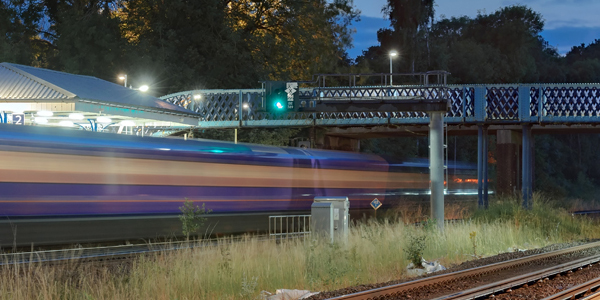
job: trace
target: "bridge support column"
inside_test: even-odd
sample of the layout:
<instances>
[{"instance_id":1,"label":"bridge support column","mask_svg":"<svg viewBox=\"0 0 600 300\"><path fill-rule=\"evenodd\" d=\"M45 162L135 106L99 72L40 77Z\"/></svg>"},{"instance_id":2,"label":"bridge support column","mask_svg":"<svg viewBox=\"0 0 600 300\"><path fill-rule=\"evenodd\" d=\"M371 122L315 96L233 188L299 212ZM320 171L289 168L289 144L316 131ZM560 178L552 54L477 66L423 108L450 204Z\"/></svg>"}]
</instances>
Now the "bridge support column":
<instances>
[{"instance_id":1,"label":"bridge support column","mask_svg":"<svg viewBox=\"0 0 600 300\"><path fill-rule=\"evenodd\" d=\"M443 231L444 225L444 167L443 144L444 140L443 133L443 112L429 112L430 120L430 146L429 144L430 151L429 155L430 159L430 174L431 194L430 198L431 214L432 219L436 220L439 229Z\"/></svg>"},{"instance_id":2,"label":"bridge support column","mask_svg":"<svg viewBox=\"0 0 600 300\"><path fill-rule=\"evenodd\" d=\"M478 125L478 207L487 209L489 205L488 198L488 131L487 127L482 125Z\"/></svg>"},{"instance_id":3,"label":"bridge support column","mask_svg":"<svg viewBox=\"0 0 600 300\"><path fill-rule=\"evenodd\" d=\"M523 129L522 137L523 135L522 154L522 196L523 200L522 205L525 209L532 209L533 175L533 151L532 142L531 125L523 125Z\"/></svg>"},{"instance_id":4,"label":"bridge support column","mask_svg":"<svg viewBox=\"0 0 600 300\"><path fill-rule=\"evenodd\" d=\"M522 141L521 142L522 136L520 132L511 130L497 130L497 146L496 150L497 166L496 193L502 195L517 195L521 188L520 180L521 176L521 163L520 152Z\"/></svg>"},{"instance_id":5,"label":"bridge support column","mask_svg":"<svg viewBox=\"0 0 600 300\"><path fill-rule=\"evenodd\" d=\"M324 138L324 149L337 150L357 152L360 152L360 139L354 139L345 137L331 136L326 135Z\"/></svg>"}]
</instances>

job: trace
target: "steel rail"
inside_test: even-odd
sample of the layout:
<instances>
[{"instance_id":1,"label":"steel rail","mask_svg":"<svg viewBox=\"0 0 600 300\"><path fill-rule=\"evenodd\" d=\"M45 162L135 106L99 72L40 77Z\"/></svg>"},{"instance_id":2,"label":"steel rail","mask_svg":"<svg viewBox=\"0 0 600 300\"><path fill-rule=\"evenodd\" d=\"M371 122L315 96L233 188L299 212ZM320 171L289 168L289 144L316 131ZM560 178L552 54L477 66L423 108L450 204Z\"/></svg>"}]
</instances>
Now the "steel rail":
<instances>
[{"instance_id":1,"label":"steel rail","mask_svg":"<svg viewBox=\"0 0 600 300\"><path fill-rule=\"evenodd\" d=\"M484 296L493 294L500 291L503 291L535 281L578 268L584 266L600 262L600 255L581 259L556 266L514 277L475 288L463 291L452 295L434 298L436 300L446 299L459 300L473 299Z\"/></svg>"},{"instance_id":2,"label":"steel rail","mask_svg":"<svg viewBox=\"0 0 600 300\"><path fill-rule=\"evenodd\" d=\"M587 296L586 296L580 300L600 300L600 292L597 292L591 295Z\"/></svg>"},{"instance_id":3,"label":"steel rail","mask_svg":"<svg viewBox=\"0 0 600 300\"><path fill-rule=\"evenodd\" d=\"M170 251L202 247L209 244L214 245L223 242L229 243L243 239L243 237L229 239L216 239L186 242L186 241L137 244L113 246L101 247L77 248L56 250L51 250L0 254L0 266L34 263L48 263L84 259L90 260L111 259L146 253L153 253L165 251ZM268 236L255 236L260 240L268 240ZM297 238L295 236L290 238Z\"/></svg>"},{"instance_id":4,"label":"steel rail","mask_svg":"<svg viewBox=\"0 0 600 300\"><path fill-rule=\"evenodd\" d=\"M555 251L525 257L465 270L456 272L439 275L416 280L388 286L331 298L328 300L347 300L351 299L355 300L374 299L374 297L393 295L405 291L425 286L447 282L451 282L459 280L463 278L497 272L508 269L514 268L529 263L533 261L549 259L555 257L571 253L582 251L593 248L600 247L600 242L596 242Z\"/></svg>"},{"instance_id":5,"label":"steel rail","mask_svg":"<svg viewBox=\"0 0 600 300\"><path fill-rule=\"evenodd\" d=\"M585 297L584 299L600 299L600 295L597 291L600 286L600 278L597 278L584 283L573 287L556 294L550 296L541 300L557 300L576 299L576 297L581 296ZM586 297L585 294L594 290L597 292Z\"/></svg>"}]
</instances>

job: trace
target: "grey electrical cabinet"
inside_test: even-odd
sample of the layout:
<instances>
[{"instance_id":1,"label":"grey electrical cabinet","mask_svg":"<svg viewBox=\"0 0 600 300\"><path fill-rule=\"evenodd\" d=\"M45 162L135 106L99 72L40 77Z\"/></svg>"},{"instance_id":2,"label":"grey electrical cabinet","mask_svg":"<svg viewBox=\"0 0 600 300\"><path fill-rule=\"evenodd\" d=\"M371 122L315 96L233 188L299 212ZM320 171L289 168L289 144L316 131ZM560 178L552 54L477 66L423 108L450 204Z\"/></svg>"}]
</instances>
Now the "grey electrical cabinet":
<instances>
[{"instance_id":1,"label":"grey electrical cabinet","mask_svg":"<svg viewBox=\"0 0 600 300\"><path fill-rule=\"evenodd\" d=\"M317 218L313 213L311 208L311 213L313 220L314 228L325 228L325 226L331 226L332 228L326 231L332 232L330 236L332 240L341 240L345 242L347 240L349 229L348 230L349 218L349 202L348 197L315 197L312 207L325 207L329 205L331 212L331 221L327 221L321 217L321 212ZM320 222L325 222L322 224L317 224Z\"/></svg>"},{"instance_id":2,"label":"grey electrical cabinet","mask_svg":"<svg viewBox=\"0 0 600 300\"><path fill-rule=\"evenodd\" d=\"M333 242L334 235L333 204L331 203L320 203L314 202L311 206L311 233Z\"/></svg>"}]
</instances>

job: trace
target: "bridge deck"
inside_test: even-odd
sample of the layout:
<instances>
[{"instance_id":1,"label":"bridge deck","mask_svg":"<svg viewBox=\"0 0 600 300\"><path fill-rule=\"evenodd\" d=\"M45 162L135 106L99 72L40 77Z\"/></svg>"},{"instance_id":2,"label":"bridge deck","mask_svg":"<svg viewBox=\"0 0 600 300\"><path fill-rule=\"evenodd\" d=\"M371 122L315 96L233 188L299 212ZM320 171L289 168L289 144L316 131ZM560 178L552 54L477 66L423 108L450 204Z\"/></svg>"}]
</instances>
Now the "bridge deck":
<instances>
[{"instance_id":1,"label":"bridge deck","mask_svg":"<svg viewBox=\"0 0 600 300\"><path fill-rule=\"evenodd\" d=\"M450 109L443 120L450 125L475 125L480 124L495 125L542 124L600 124L600 84L509 84L507 85L448 85ZM193 110L201 115L198 125L205 128L261 127L288 126L293 127L312 126L392 125L424 125L429 123L427 114L423 112L357 112L291 113L279 115L258 111L262 102L262 89L247 89L245 90L195 90L182 92L161 97L165 101ZM413 98L420 96L430 95L433 91L419 87L409 88L401 86L392 87L348 87L301 89L301 98L308 99L370 100ZM240 112L239 107L244 107Z\"/></svg>"}]
</instances>

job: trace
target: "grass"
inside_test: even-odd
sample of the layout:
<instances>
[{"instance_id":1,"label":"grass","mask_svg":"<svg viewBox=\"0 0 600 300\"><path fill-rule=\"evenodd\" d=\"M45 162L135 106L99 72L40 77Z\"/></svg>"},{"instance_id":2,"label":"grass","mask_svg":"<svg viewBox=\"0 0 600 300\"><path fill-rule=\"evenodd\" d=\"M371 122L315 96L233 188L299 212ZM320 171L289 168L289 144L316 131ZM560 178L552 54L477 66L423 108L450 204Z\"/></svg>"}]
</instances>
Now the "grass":
<instances>
[{"instance_id":1,"label":"grass","mask_svg":"<svg viewBox=\"0 0 600 300\"><path fill-rule=\"evenodd\" d=\"M347 245L330 244L310 239L300 239L280 243L259 241L247 236L243 243L231 243L226 239L215 245L140 258L131 265L117 268L92 266L73 263L52 267L33 265L6 267L0 273L0 299L257 299L263 290L273 292L279 288L319 290L330 290L363 283L382 282L405 277L408 258L404 250L413 235L426 235L423 257L428 260L437 260L446 267L482 256L489 256L517 248L528 249L574 240L598 238L600 227L589 219L573 219L568 212L536 194L533 210L524 211L514 199L503 199L492 204L487 211L475 211L460 222L448 224L442 233L432 226L415 226L409 221L404 222L402 217L361 223L352 225Z\"/></svg>"}]
</instances>

